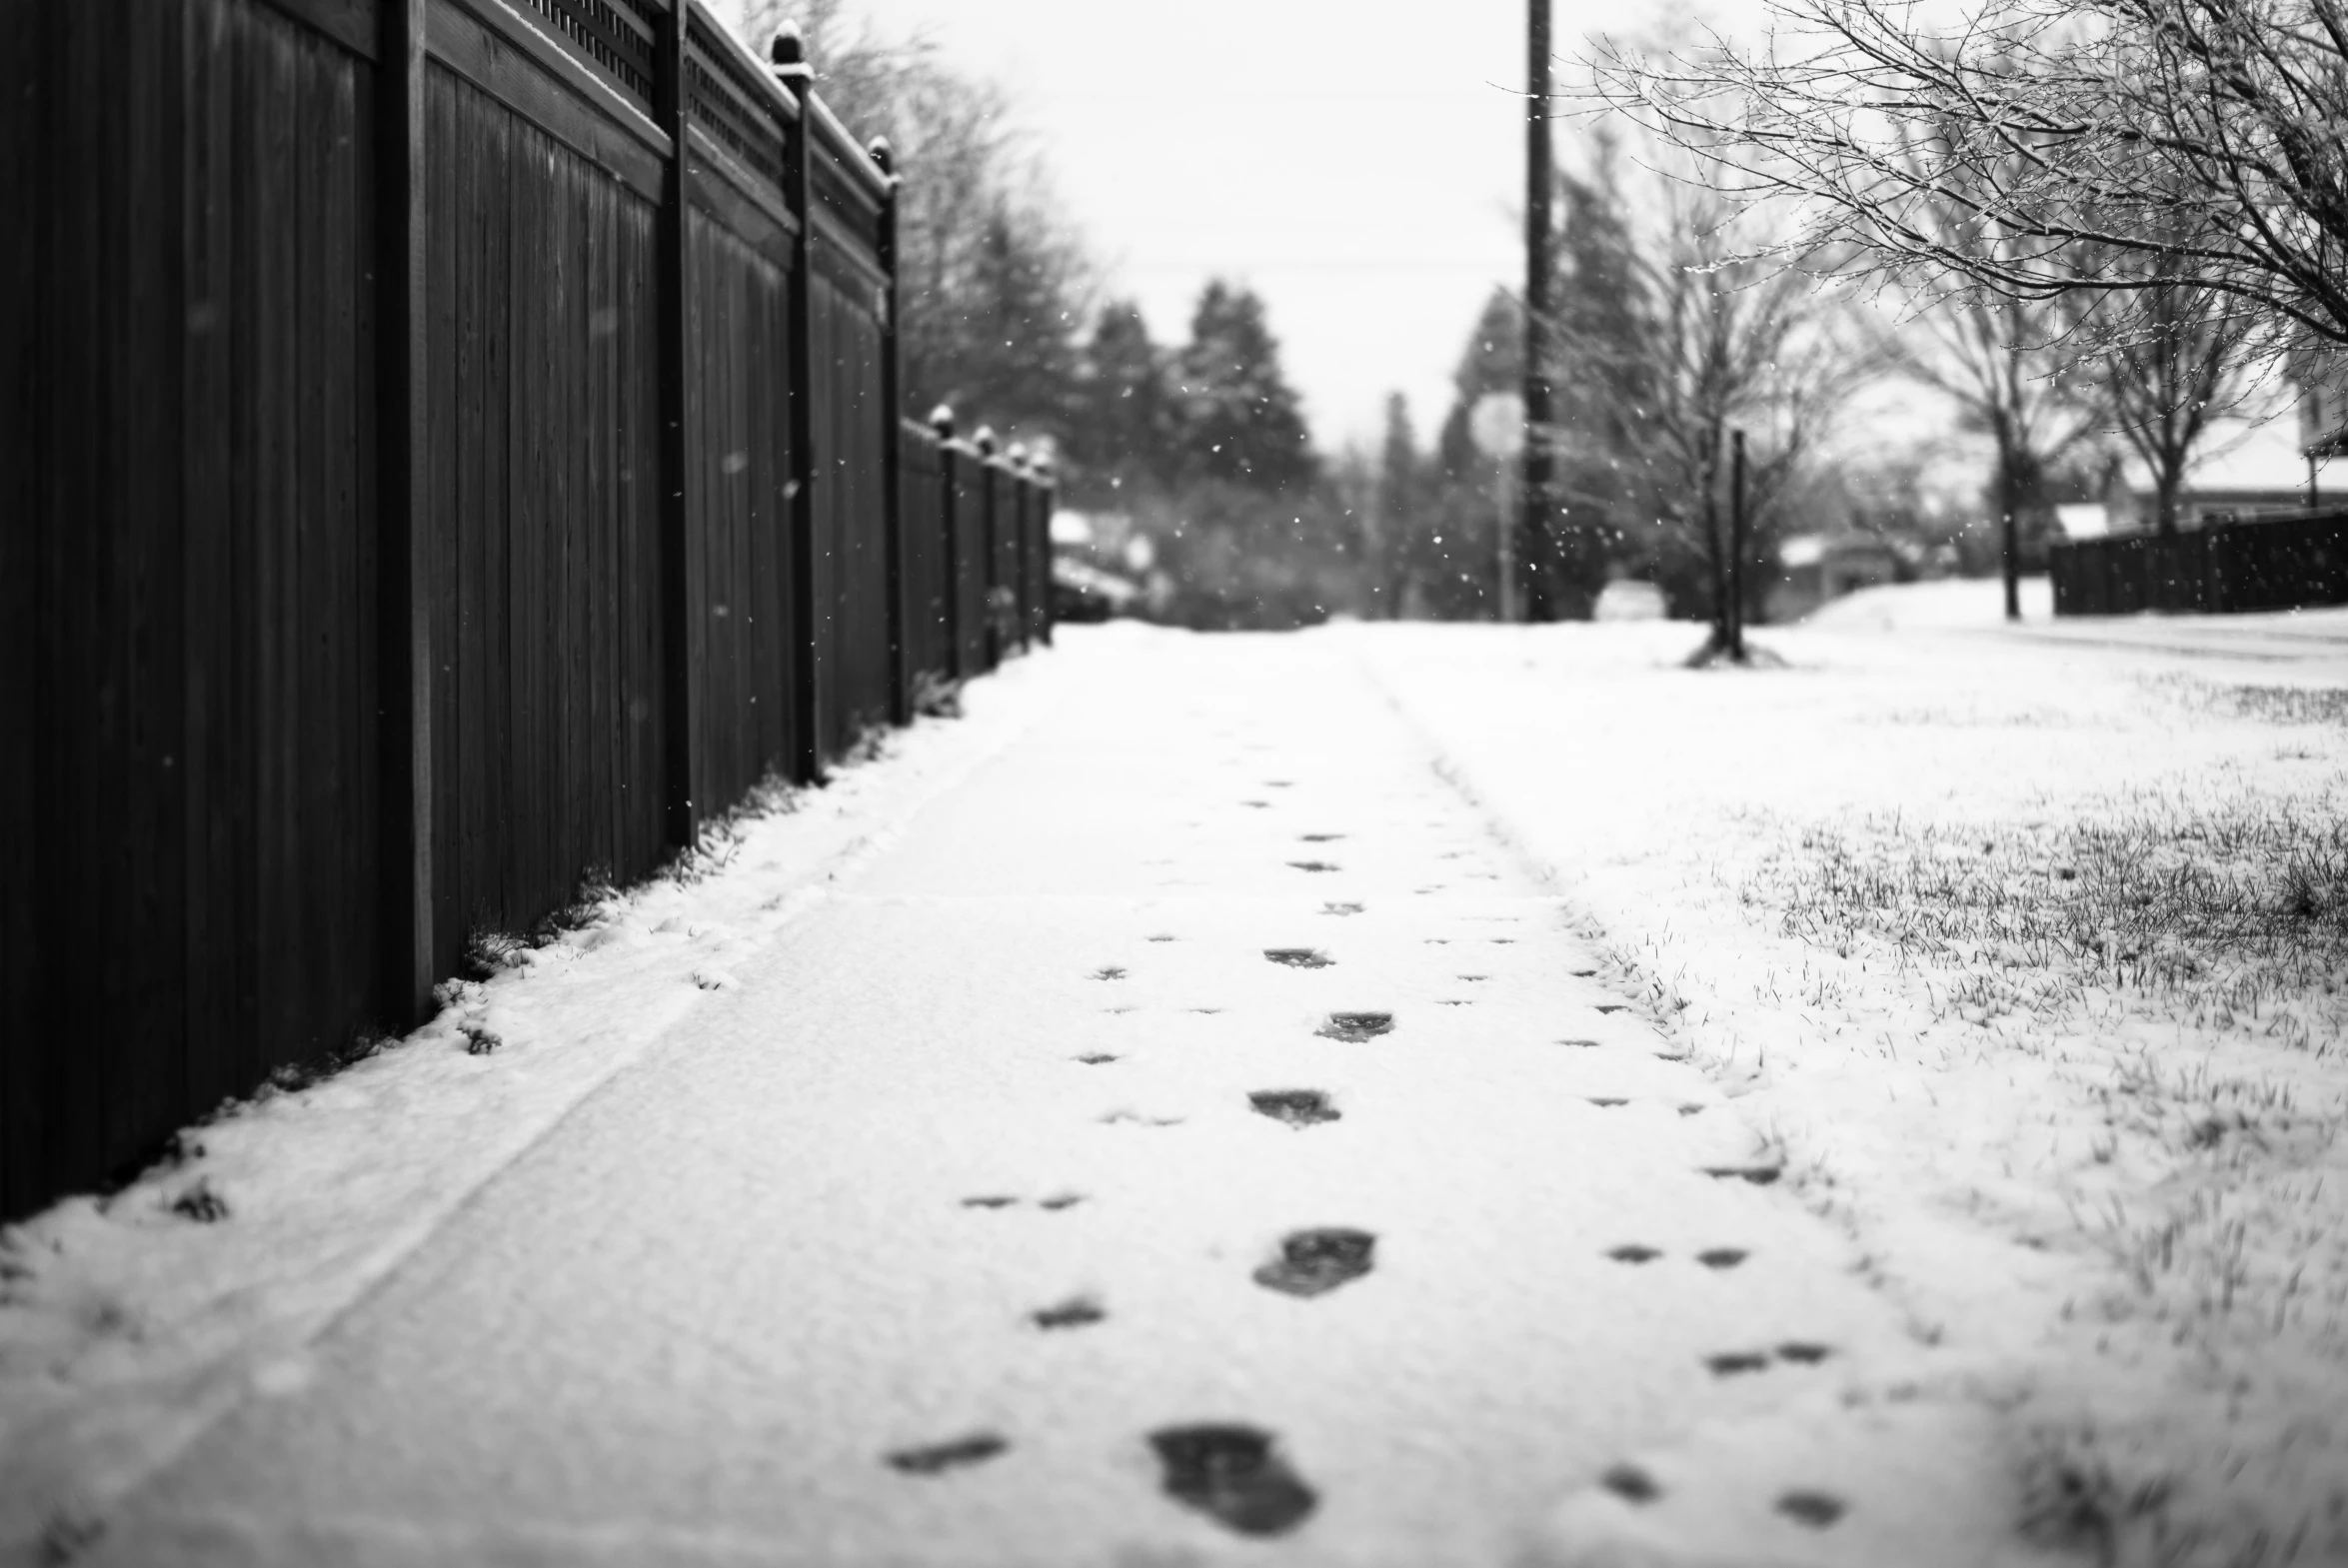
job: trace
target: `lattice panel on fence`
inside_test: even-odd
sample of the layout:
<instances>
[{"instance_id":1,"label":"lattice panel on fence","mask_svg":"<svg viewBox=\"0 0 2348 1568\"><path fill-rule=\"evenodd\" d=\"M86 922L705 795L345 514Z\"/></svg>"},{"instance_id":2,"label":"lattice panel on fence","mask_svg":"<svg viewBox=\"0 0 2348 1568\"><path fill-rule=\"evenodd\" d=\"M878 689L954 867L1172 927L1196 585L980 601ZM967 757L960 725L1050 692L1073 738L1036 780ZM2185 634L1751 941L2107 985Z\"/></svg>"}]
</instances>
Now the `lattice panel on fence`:
<instances>
[{"instance_id":1,"label":"lattice panel on fence","mask_svg":"<svg viewBox=\"0 0 2348 1568\"><path fill-rule=\"evenodd\" d=\"M650 113L654 99L659 10L644 0L518 0L547 20L572 49Z\"/></svg>"},{"instance_id":2,"label":"lattice panel on fence","mask_svg":"<svg viewBox=\"0 0 2348 1568\"><path fill-rule=\"evenodd\" d=\"M708 22L698 12L690 17L686 66L689 111L692 119L747 167L781 190L785 185L785 124L771 98L772 89L750 77L725 40L715 37Z\"/></svg>"}]
</instances>

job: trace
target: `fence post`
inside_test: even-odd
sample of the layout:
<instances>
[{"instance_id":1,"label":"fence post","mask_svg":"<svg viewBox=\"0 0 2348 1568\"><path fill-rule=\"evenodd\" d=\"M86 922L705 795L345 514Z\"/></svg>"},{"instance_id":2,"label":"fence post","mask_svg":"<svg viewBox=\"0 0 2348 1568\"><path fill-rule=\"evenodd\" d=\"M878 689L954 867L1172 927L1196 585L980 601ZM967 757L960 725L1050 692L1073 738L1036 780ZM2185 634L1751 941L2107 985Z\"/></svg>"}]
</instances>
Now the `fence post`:
<instances>
[{"instance_id":1,"label":"fence post","mask_svg":"<svg viewBox=\"0 0 2348 1568\"><path fill-rule=\"evenodd\" d=\"M1015 442L1006 455L1010 473L1011 528L1015 545L1012 588L1019 643L1023 652L1031 651L1033 644L1033 592L1029 454L1024 444Z\"/></svg>"},{"instance_id":2,"label":"fence post","mask_svg":"<svg viewBox=\"0 0 2348 1568\"><path fill-rule=\"evenodd\" d=\"M1047 456L1036 464L1036 502L1040 516L1038 536L1042 557L1038 591L1040 601L1037 615L1043 644L1048 648L1053 647L1055 623L1052 568L1054 548L1050 530L1057 499L1057 483L1054 465Z\"/></svg>"},{"instance_id":3,"label":"fence post","mask_svg":"<svg viewBox=\"0 0 2348 1568\"><path fill-rule=\"evenodd\" d=\"M943 594L946 653L943 671L949 680L959 681L964 678L962 651L961 561L958 524L959 448L955 439L956 419L950 407L941 403L930 414L928 423L936 441L939 460L939 514L935 522L942 534L939 574Z\"/></svg>"},{"instance_id":4,"label":"fence post","mask_svg":"<svg viewBox=\"0 0 2348 1568\"><path fill-rule=\"evenodd\" d=\"M690 328L693 308L688 248L686 52L689 0L673 0L657 25L655 118L672 141L656 223L659 289L658 344L661 582L664 699L668 721L665 739L666 822L672 845L691 847L698 836L697 779L701 763L700 669L704 640L698 617L703 564L694 531L691 498L693 447L689 427Z\"/></svg>"},{"instance_id":5,"label":"fence post","mask_svg":"<svg viewBox=\"0 0 2348 1568\"><path fill-rule=\"evenodd\" d=\"M913 719L913 663L909 649L912 614L909 596L903 475L904 441L900 410L902 363L899 323L900 298L898 250L901 178L896 171L893 150L887 138L877 135L868 145L868 153L889 182L880 222L879 261L888 278L883 298L881 382L885 421L883 445L885 548L892 723L903 727Z\"/></svg>"},{"instance_id":6,"label":"fence post","mask_svg":"<svg viewBox=\"0 0 2348 1568\"><path fill-rule=\"evenodd\" d=\"M938 443L941 505L939 516L933 521L943 534L940 576L943 587L947 651L945 668L950 679L958 681L968 678L962 652L963 627L962 608L963 574L969 568L960 555L959 521L960 449L956 439L956 420L951 407L941 403L932 412L928 421Z\"/></svg>"},{"instance_id":7,"label":"fence post","mask_svg":"<svg viewBox=\"0 0 2348 1568\"><path fill-rule=\"evenodd\" d=\"M984 621L984 665L990 671L999 667L1005 657L997 592L1001 550L999 532L1000 523L995 472L998 467L998 441L991 427L982 426L972 439L978 461L974 465L981 511L979 580Z\"/></svg>"},{"instance_id":8,"label":"fence post","mask_svg":"<svg viewBox=\"0 0 2348 1568\"><path fill-rule=\"evenodd\" d=\"M427 0L383 0L379 14L376 304L380 329L377 345L378 581L380 1004L387 1026L405 1030L430 1015L434 967L432 680L427 328L426 139Z\"/></svg>"},{"instance_id":9,"label":"fence post","mask_svg":"<svg viewBox=\"0 0 2348 1568\"><path fill-rule=\"evenodd\" d=\"M792 455L790 537L795 705L799 726L795 771L801 783L821 783L824 776L824 614L827 598L817 580L826 558L817 535L815 429L814 293L811 272L814 256L812 68L805 59L805 39L797 24L787 24L776 32L769 51L775 77L794 97L801 110L789 141L785 175L787 208L798 221L788 298L790 325L788 380Z\"/></svg>"}]
</instances>

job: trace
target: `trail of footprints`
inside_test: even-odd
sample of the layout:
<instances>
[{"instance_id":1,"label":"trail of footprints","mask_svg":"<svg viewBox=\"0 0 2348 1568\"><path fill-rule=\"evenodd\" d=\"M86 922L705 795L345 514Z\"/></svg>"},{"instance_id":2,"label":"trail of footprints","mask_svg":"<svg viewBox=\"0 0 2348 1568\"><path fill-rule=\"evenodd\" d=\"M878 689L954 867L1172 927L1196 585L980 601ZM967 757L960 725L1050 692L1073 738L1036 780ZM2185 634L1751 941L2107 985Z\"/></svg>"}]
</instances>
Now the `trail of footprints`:
<instances>
[{"instance_id":1,"label":"trail of footprints","mask_svg":"<svg viewBox=\"0 0 2348 1568\"><path fill-rule=\"evenodd\" d=\"M1318 1495L1281 1452L1276 1434L1241 1423L1206 1423L1161 1427L1147 1434L1167 1496L1242 1536L1275 1537L1301 1526L1318 1507ZM1309 1300L1368 1276L1374 1269L1377 1236L1368 1230L1333 1225L1295 1230L1281 1237L1277 1253L1252 1270L1253 1282L1275 1293ZM910 1476L933 1477L985 1463L1011 1451L1003 1434L983 1430L884 1454L887 1465ZM1827 1345L1791 1339L1766 1348L1745 1348L1704 1355L1700 1362L1715 1379L1759 1373L1778 1363L1814 1367L1833 1354ZM1327 1092L1309 1087L1250 1091L1247 1102L1254 1112L1298 1132L1343 1118ZM1057 1333L1101 1325L1110 1314L1098 1297L1083 1292L1028 1314L1038 1332ZM1778 1513L1810 1528L1825 1529L1841 1518L1849 1505L1829 1492L1793 1488L1775 1500ZM1395 1029L1392 1012L1330 1011L1315 1033L1345 1043L1367 1043ZM1601 1473L1595 1484L1631 1506L1660 1502L1665 1490L1645 1468L1622 1462ZM964 1197L966 1208L1000 1211L1027 1203L1053 1213L1084 1202L1082 1193L1065 1192L1032 1200L1008 1193ZM1337 961L1318 946L1263 948L1262 959L1278 966L1305 971L1330 967ZM1733 1270L1749 1258L1746 1249L1722 1246L1695 1251L1693 1263L1714 1274ZM1669 1261L1661 1248L1626 1242L1604 1253L1616 1263L1638 1267ZM1779 1173L1771 1165L1706 1166L1704 1174L1768 1185ZM1101 1117L1104 1123L1159 1127L1179 1125L1182 1117L1150 1117L1120 1108ZM1430 946L1470 942L1512 946L1513 937L1424 937ZM1286 861L1299 872L1326 873L1342 869L1330 860L1303 858ZM1365 912L1360 901L1327 901L1319 912L1340 918ZM1121 1060L1115 1052L1091 1051L1072 1059L1096 1067ZM1316 831L1295 836L1315 845L1342 841L1346 833ZM1092 972L1096 980L1121 980L1131 971L1110 963ZM1626 1097L1592 1095L1587 1102L1601 1109L1628 1105ZM1557 1044L1595 1049L1599 1040L1574 1036ZM1467 984L1488 982L1488 973L1462 972L1454 977ZM1699 1113L1705 1106L1690 1102L1676 1107L1682 1117ZM1173 932L1148 935L1154 945L1178 941ZM1623 1003L1598 1003L1599 1014L1623 1013ZM1437 998L1436 1005L1470 1006L1471 998ZM1269 809L1269 799L1246 798L1243 807ZM1269 780L1266 789L1292 788L1291 781ZM1221 1007L1190 1007L1191 1013L1219 1014Z\"/></svg>"}]
</instances>

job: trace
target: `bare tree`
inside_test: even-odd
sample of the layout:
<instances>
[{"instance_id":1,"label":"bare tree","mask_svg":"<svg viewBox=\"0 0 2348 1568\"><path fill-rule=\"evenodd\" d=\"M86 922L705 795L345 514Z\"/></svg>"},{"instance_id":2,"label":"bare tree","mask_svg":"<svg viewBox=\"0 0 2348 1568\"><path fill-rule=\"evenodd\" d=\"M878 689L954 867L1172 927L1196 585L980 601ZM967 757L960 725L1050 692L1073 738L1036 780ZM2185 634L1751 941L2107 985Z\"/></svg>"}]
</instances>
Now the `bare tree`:
<instances>
[{"instance_id":1,"label":"bare tree","mask_svg":"<svg viewBox=\"0 0 2348 1568\"><path fill-rule=\"evenodd\" d=\"M2144 292L2133 301L2132 320L2117 326L2098 320L2108 296L2090 300L2076 332L2090 342L2108 412L2116 432L2143 463L2155 487L2155 528L2163 535L2177 531L2181 493L2191 462L2216 418L2241 401L2249 378L2246 356L2257 330L2223 297L2205 289L2175 284Z\"/></svg>"},{"instance_id":2,"label":"bare tree","mask_svg":"<svg viewBox=\"0 0 2348 1568\"><path fill-rule=\"evenodd\" d=\"M1875 265L1904 276L1945 271L1981 291L2037 302L2085 291L2151 299L2162 289L2204 289L2331 345L2348 345L2348 0L1982 0L1943 26L1907 0L1771 0L1778 30L1757 50L1714 35L1705 48L1656 54L1600 43L1586 92L1598 103L1626 113L1707 163L1741 195L1788 194L1805 204L1809 221L1788 243L1794 252L1828 238L1858 246ZM1939 210L1963 208L2009 242L1992 248L1949 246Z\"/></svg>"},{"instance_id":3,"label":"bare tree","mask_svg":"<svg viewBox=\"0 0 2348 1568\"><path fill-rule=\"evenodd\" d=\"M741 34L762 46L787 22L800 26L820 93L859 135L887 135L906 179L899 222L906 404L910 411L950 403L967 425L1064 439L1079 366L1078 339L1092 317L1094 274L1082 241L1064 220L1039 160L1016 130L1009 100L996 84L958 71L926 37L890 38L851 20L844 0L745 0L740 9Z\"/></svg>"},{"instance_id":4,"label":"bare tree","mask_svg":"<svg viewBox=\"0 0 2348 1568\"><path fill-rule=\"evenodd\" d=\"M1746 495L1751 547L1764 548L1777 503L1811 454L1828 419L1873 368L1873 357L1843 327L1839 297L1817 291L1808 272L1750 242L1757 219L1721 194L1684 180L1655 177L1641 190L1643 213L1625 199L1612 159L1602 157L1595 185L1568 182L1566 256L1577 255L1573 224L1599 224L1601 204L1614 202L1631 262L1631 289L1608 288L1604 311L1576 311L1582 278L1564 279L1554 331L1564 424L1554 434L1568 506L1601 506L1658 534L1661 552L1681 552L1701 562L1713 632L1705 654L1737 656L1743 606L1732 595L1732 581L1760 582L1759 572L1743 572L1727 522L1725 485L1732 431L1746 432L1750 453Z\"/></svg>"}]
</instances>

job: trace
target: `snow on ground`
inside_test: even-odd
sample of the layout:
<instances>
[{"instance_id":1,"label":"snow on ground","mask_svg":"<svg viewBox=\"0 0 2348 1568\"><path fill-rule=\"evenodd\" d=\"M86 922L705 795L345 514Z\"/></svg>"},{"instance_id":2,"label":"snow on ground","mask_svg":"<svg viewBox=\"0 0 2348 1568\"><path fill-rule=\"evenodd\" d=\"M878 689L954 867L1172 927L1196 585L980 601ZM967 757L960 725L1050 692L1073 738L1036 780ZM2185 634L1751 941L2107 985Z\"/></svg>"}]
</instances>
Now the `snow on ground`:
<instances>
[{"instance_id":1,"label":"snow on ground","mask_svg":"<svg viewBox=\"0 0 2348 1568\"><path fill-rule=\"evenodd\" d=\"M965 720L924 723L881 744L879 763L844 769L825 789L787 793L714 838L685 873L632 890L547 946L515 952L505 973L443 989L449 1004L417 1033L307 1089L260 1094L187 1135L187 1157L107 1197L75 1198L0 1234L0 1562L44 1539L52 1553L73 1544L93 1519L251 1391L283 1380L298 1348L363 1300L437 1228L666 1031L733 983L733 966L780 930L830 903L836 883L888 847L909 815L1019 737L1065 688L1065 663L1024 660L964 693Z\"/></svg>"},{"instance_id":2,"label":"snow on ground","mask_svg":"<svg viewBox=\"0 0 2348 1568\"><path fill-rule=\"evenodd\" d=\"M1680 1562L1957 1566L2027 1560L1996 1410L1913 1394L1936 1357L1856 1271L1849 1242L1788 1197L1753 1126L1605 988L1559 906L1450 785L1342 644L1321 638L1208 638L1115 627L1063 635L1068 696L802 920L732 965L734 983L503 1170L362 1302L266 1372L265 1385L115 1511L88 1567L190 1563L1069 1564L1578 1565L1667 1543ZM1682 1463L1720 1428L1771 1433L1725 1462Z\"/></svg>"},{"instance_id":3,"label":"snow on ground","mask_svg":"<svg viewBox=\"0 0 2348 1568\"><path fill-rule=\"evenodd\" d=\"M1843 631L1939 628L1994 628L2003 619L2003 584L1996 578L1952 578L1914 584L1865 588L1825 603L1802 622L1804 628ZM2052 595L2047 578L2025 577L2020 584L2021 609L2027 622L2044 622L2052 616Z\"/></svg>"},{"instance_id":4,"label":"snow on ground","mask_svg":"<svg viewBox=\"0 0 2348 1568\"><path fill-rule=\"evenodd\" d=\"M943 1560L973 1530L1005 1561L1218 1562L1266 1553L1167 1504L1142 1428L1172 1416L1263 1423L1317 1494L1315 1522L1279 1544L1294 1560L1704 1564L2006 1561L2030 1543L2100 1561L2249 1564L2348 1560L2348 1227L2341 1223L2348 932L2348 616L1997 625L1994 584L1854 595L1844 624L1757 632L1786 670L1686 672L1693 627L1356 627L1270 640L1093 629L969 692L973 718L898 737L885 761L744 826L692 875L641 889L452 1003L413 1038L306 1090L264 1097L195 1132L188 1158L105 1200L71 1200L0 1241L0 1548L74 1548L129 1506L136 1528L93 1542L98 1560L138 1561L142 1542L210 1540L215 1560L771 1561L786 1538L836 1560ZM1368 1224L1377 1273L1303 1306L1249 1281L1287 1224ZM932 1481L874 1459L999 1426L1013 1441ZM1300 1132L1248 1107L1252 1090L1323 1090L1343 1119ZM1364 1004L1398 1019L1374 1051L1314 1034L1314 1020ZM1752 1159L1753 1132L1790 1178L1765 1188L1689 1172ZM1754 1250L1730 1270L1689 1264L1724 1238ZM1706 1362L1751 1340L1766 1375ZM1073 1335L1021 1314L1077 1306ZM1334 964L1264 962L1289 944Z\"/></svg>"},{"instance_id":5,"label":"snow on ground","mask_svg":"<svg viewBox=\"0 0 2348 1568\"><path fill-rule=\"evenodd\" d=\"M1692 673L1677 664L1699 638L1690 627L1347 628L1343 635L1444 758L1444 770L1491 812L1610 949L1611 973L1750 1116L1783 1138L1803 1197L1848 1230L1921 1339L1941 1345L2033 1431L2033 1534L2135 1563L2348 1562L2348 1155L2338 1136L2348 1105L2348 847L2340 812L2348 783L2348 627L2339 613L2212 620L2144 618L1998 631L1996 584L1929 585L1855 595L1807 628L1756 634L1790 669Z\"/></svg>"}]
</instances>

